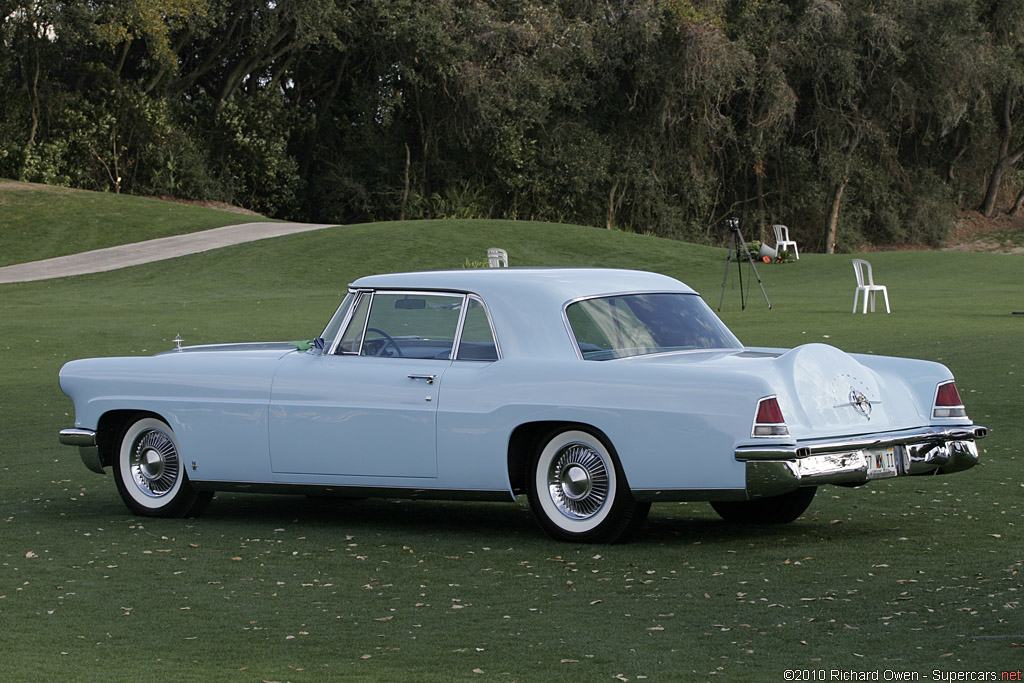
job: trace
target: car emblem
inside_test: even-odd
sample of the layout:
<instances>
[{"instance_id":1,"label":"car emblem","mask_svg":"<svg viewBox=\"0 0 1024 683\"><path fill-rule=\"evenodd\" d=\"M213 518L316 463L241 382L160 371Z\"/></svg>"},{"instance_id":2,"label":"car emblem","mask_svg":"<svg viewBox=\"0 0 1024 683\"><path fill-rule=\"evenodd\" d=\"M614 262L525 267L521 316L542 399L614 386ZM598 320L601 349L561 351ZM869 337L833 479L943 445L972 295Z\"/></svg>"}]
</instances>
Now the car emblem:
<instances>
[{"instance_id":1,"label":"car emblem","mask_svg":"<svg viewBox=\"0 0 1024 683\"><path fill-rule=\"evenodd\" d=\"M866 419L870 420L870 416L872 408L871 403L866 396L855 388L851 387L849 398L851 403Z\"/></svg>"}]
</instances>

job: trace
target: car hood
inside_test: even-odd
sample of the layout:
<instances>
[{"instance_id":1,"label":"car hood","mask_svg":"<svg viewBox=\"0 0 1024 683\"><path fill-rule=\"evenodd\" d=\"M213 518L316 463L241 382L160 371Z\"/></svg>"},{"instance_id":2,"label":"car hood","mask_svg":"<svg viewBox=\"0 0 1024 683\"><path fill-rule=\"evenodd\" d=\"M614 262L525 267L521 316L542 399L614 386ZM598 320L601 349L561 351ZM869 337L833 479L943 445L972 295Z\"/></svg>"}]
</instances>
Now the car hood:
<instances>
[{"instance_id":1,"label":"car hood","mask_svg":"<svg viewBox=\"0 0 1024 683\"><path fill-rule=\"evenodd\" d=\"M672 354L635 358L640 363L700 366L705 371L720 370L721 382L727 382L729 377L744 377L749 385L762 387L763 396L752 397L750 413L753 420L757 399L775 395L791 434L795 438L813 438L824 433L850 435L911 428L930 423L930 410L937 384L953 376L939 363L877 356L854 356L826 344L808 344L788 350L750 348L733 352L705 352Z\"/></svg>"}]
</instances>

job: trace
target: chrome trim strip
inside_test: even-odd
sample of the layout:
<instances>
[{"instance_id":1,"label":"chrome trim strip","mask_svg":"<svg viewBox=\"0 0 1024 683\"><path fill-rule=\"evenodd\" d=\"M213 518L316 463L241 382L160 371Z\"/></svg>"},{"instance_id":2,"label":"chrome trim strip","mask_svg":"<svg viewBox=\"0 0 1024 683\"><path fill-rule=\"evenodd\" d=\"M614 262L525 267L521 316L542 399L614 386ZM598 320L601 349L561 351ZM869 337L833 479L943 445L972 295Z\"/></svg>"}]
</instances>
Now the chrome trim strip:
<instances>
[{"instance_id":1,"label":"chrome trim strip","mask_svg":"<svg viewBox=\"0 0 1024 683\"><path fill-rule=\"evenodd\" d=\"M267 493L334 496L338 497L389 498L432 500L507 501L516 499L508 489L500 490L448 490L404 487L319 485L295 483L232 482L189 479L190 483L199 490L251 493Z\"/></svg>"},{"instance_id":2,"label":"chrome trim strip","mask_svg":"<svg viewBox=\"0 0 1024 683\"><path fill-rule=\"evenodd\" d=\"M460 306L459 315L457 322L451 350L449 352L449 361L454 361L457 356L458 350L461 345L461 339L463 330L468 312L468 304L469 298L467 294L462 293L462 302Z\"/></svg>"},{"instance_id":3,"label":"chrome trim strip","mask_svg":"<svg viewBox=\"0 0 1024 683\"><path fill-rule=\"evenodd\" d=\"M366 294L362 294L360 298L363 296L368 296L369 298L365 317L359 339L359 347L355 350L353 354L343 354L348 355L362 356L363 348L365 341L366 332L369 326L369 321L372 314L375 301L375 295L376 293L372 291ZM353 317L355 313L356 308L353 308Z\"/></svg>"}]
</instances>

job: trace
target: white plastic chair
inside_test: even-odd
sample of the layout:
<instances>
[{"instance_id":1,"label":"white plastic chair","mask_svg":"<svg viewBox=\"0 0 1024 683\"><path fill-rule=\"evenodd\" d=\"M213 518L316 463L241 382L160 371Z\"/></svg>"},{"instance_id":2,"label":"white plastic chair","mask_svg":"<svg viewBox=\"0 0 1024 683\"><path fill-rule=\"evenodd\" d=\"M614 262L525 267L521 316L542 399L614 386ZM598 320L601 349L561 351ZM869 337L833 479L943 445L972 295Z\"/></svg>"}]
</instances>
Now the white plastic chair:
<instances>
[{"instance_id":1,"label":"white plastic chair","mask_svg":"<svg viewBox=\"0 0 1024 683\"><path fill-rule=\"evenodd\" d=\"M500 267L508 267L508 256L506 250L499 248L489 248L487 253L488 263L489 267L495 268Z\"/></svg>"},{"instance_id":2,"label":"white plastic chair","mask_svg":"<svg viewBox=\"0 0 1024 683\"><path fill-rule=\"evenodd\" d=\"M797 247L797 243L789 238L788 227L777 223L773 228L775 233L776 243L776 251L779 255L783 251L792 251L796 259L799 260L799 253ZM789 248L791 244L792 249Z\"/></svg>"},{"instance_id":3,"label":"white plastic chair","mask_svg":"<svg viewBox=\"0 0 1024 683\"><path fill-rule=\"evenodd\" d=\"M869 295L871 300L870 305L871 311L875 312L875 297L877 292L881 291L883 294L887 313L891 313L886 285L876 285L873 281L872 265L865 260L859 259L853 259L852 261L857 281L857 288L855 292L855 299L852 312L856 313L858 299L862 291L864 292L863 309L862 313L867 314L868 302Z\"/></svg>"}]
</instances>

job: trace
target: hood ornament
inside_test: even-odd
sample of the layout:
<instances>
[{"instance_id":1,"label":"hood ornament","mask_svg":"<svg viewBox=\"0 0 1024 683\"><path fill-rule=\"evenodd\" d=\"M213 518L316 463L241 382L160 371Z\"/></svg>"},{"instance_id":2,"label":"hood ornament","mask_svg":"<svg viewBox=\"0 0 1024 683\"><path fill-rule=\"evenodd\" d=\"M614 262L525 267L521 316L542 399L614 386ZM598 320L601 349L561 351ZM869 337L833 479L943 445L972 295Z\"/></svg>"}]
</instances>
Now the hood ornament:
<instances>
[{"instance_id":1,"label":"hood ornament","mask_svg":"<svg viewBox=\"0 0 1024 683\"><path fill-rule=\"evenodd\" d=\"M867 397L867 396L852 386L849 394L850 404L862 414L869 421L872 409L872 404Z\"/></svg>"},{"instance_id":2,"label":"hood ornament","mask_svg":"<svg viewBox=\"0 0 1024 683\"><path fill-rule=\"evenodd\" d=\"M175 338L172 340L174 343L177 351L182 351L182 343L185 341L180 337L180 333L177 333Z\"/></svg>"}]
</instances>

